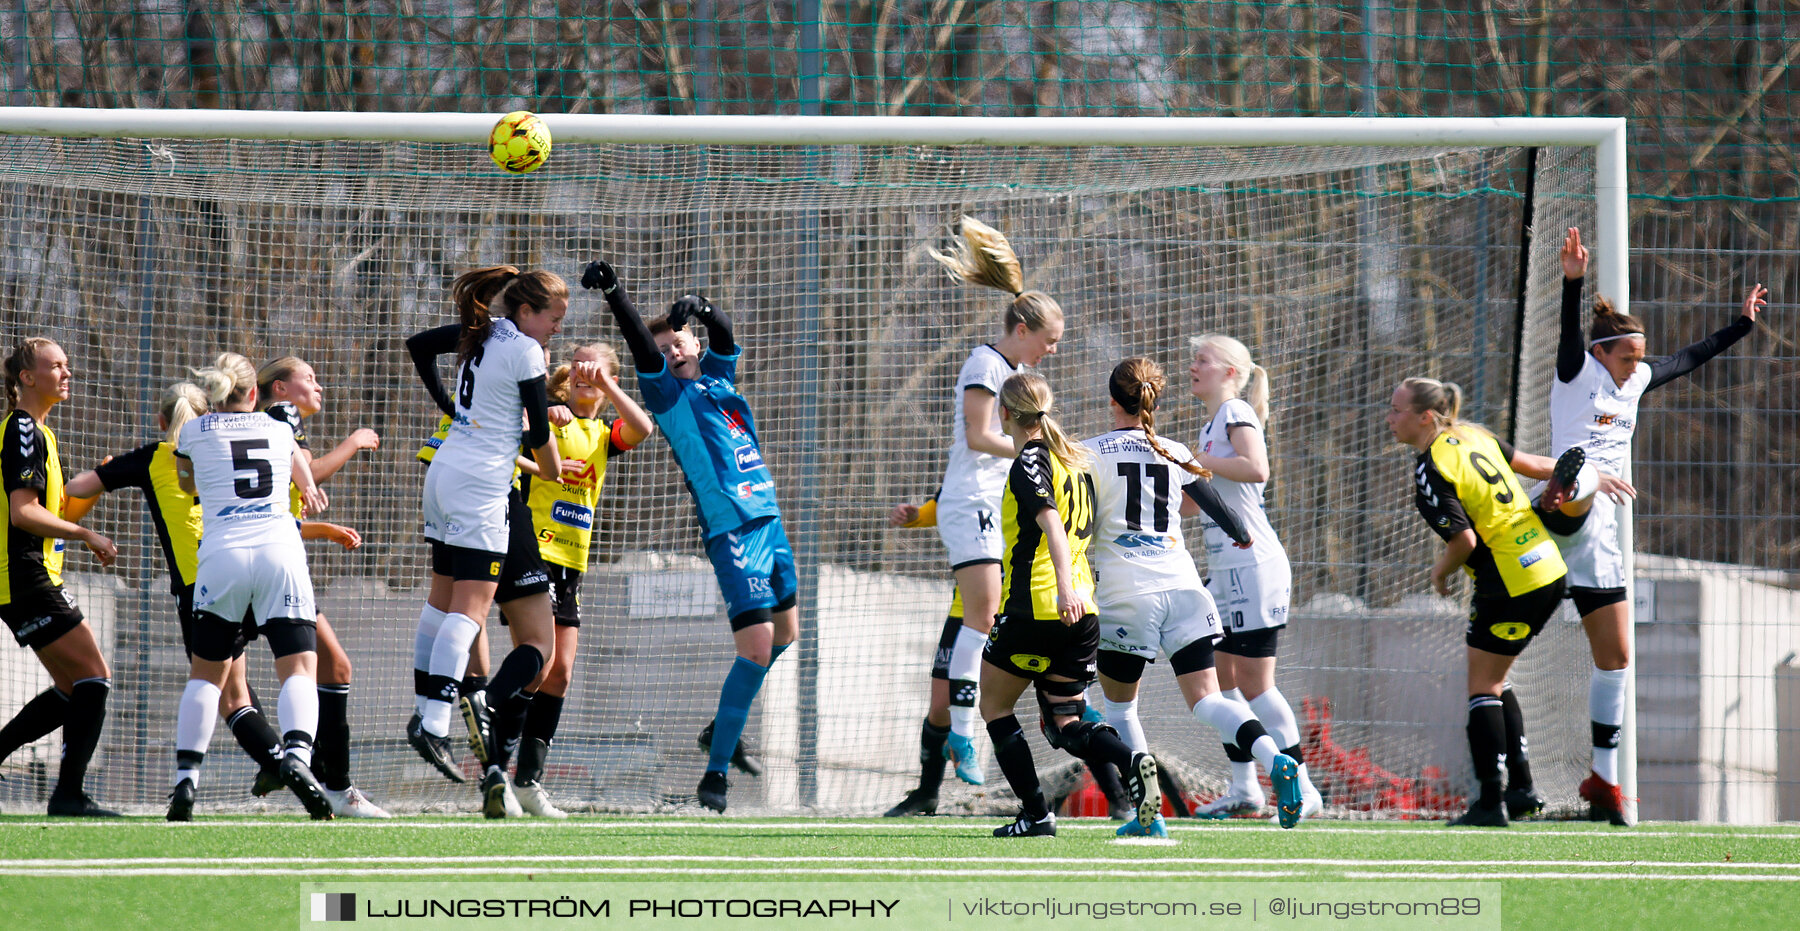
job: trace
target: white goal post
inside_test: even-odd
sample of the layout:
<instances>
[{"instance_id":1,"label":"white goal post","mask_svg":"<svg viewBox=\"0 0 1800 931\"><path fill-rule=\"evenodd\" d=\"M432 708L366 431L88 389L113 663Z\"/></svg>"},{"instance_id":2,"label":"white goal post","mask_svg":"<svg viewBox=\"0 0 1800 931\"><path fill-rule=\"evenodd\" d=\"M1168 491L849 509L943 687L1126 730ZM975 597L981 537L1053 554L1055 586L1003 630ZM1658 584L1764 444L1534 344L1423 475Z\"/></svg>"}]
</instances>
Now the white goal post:
<instances>
[{"instance_id":1,"label":"white goal post","mask_svg":"<svg viewBox=\"0 0 1800 931\"><path fill-rule=\"evenodd\" d=\"M881 558L842 566L832 557L861 545L863 509L822 498L839 486L819 478L840 464L850 475L887 455L932 461L910 464L904 476L872 479L878 493L896 498L929 494L930 470L942 468L937 446L901 445L947 430L947 379L965 351L997 328L997 300L946 284L934 268L914 264L924 245L941 244L957 215L972 212L1016 236L1029 283L1038 268L1056 284L1043 286L1070 307L1070 338L1086 369L1051 366L1048 372L1065 403L1093 395L1089 386L1120 353L1158 352L1173 386L1181 383L1186 338L1217 326L1245 327L1307 301L1361 304L1344 312L1348 321L1394 310L1414 326L1414 304L1436 342L1415 354L1365 318L1361 344L1311 345L1312 337L1270 327L1263 342L1286 374L1343 364L1361 365L1358 352L1385 360L1370 369L1419 364L1454 376L1466 362L1511 398L1510 428L1543 434L1517 441L1536 452L1548 434L1532 404L1546 396L1549 383L1532 384L1517 358L1511 380L1488 372L1509 354L1492 346L1511 338L1517 355L1547 372L1546 346L1554 348L1554 303L1526 323L1525 277L1535 269L1533 285L1544 287L1562 231L1545 226L1546 212L1532 213L1529 180L1524 197L1493 178L1517 167L1500 156L1471 156L1469 152L1552 149L1582 152L1585 167L1567 169L1588 189L1558 189L1580 217L1591 218L1594 261L1589 294L1605 294L1621 312L1629 312L1626 121L1614 118L1004 118L918 117L543 115L555 141L546 167L526 178L504 177L487 162L485 140L498 114L285 112L220 110L108 110L0 107L0 189L10 194L1 271L12 281L0 333L7 341L42 328L63 340L88 343L86 353L70 350L78 368L105 380L110 423L77 423L71 410L57 426L81 457L64 456L67 472L148 439L143 403L183 364L196 364L219 348L239 349L259 362L292 347L330 347L316 334L342 320L392 341L445 315L445 303L428 286L442 283L443 269L506 261L529 238L534 262L579 274L575 259L608 251L649 313L696 276L713 275L699 283L731 290L716 277L741 270L769 284L736 286L735 303L746 308L745 341L752 348L745 365L756 373L759 358L782 357L780 369L752 377L747 393L761 417L765 396L783 395L769 428L785 507L806 516L791 526L807 583L843 588L839 603L803 588L806 635L819 637L822 611L853 612L882 599L919 599L905 622L914 627L942 617L943 571L930 572L935 541L867 544ZM723 625L702 629L691 643L656 613L657 602L695 602L691 615L713 614L705 575L697 572L686 503L677 490L640 474L668 463L647 457L622 457L601 503L620 505L620 495L642 496L658 527L673 527L664 543L623 545L604 556L616 570L591 572L588 593L598 614L617 608L619 637L643 637L624 647L609 643L614 627L590 621L595 644L623 655L659 651L679 668L700 667L678 710L618 709L601 724L578 718L570 724L600 731L578 777L595 788L575 798L601 809L663 804L675 792L640 773L643 757L666 761L671 746L692 737L660 733L656 715L703 721L723 667L692 643L712 650L726 639ZM818 723L822 705L843 701L832 689L854 688L859 672L849 653L923 640L911 634L842 645L845 655L807 653L774 672L760 707L760 735L774 760L764 802L768 809L872 810L898 798L904 767L886 763L865 767L820 748L821 735L795 733L791 715L769 713L772 702L791 702L801 718ZM319 377L393 432L383 432L382 469L349 470L334 489L385 559L423 563L410 548L416 531L397 516L404 508L351 503L374 481L396 486L380 493L397 501L416 494L416 473L407 469L423 414L423 395L388 397L408 389L409 368L370 343L355 343L367 364L337 356ZM359 665L356 704L380 704L356 719L358 766L383 775L363 778L387 797L431 807L441 786L408 770L381 770L375 758L394 753L394 715L406 708L411 683L383 681L410 643L410 619L398 613L409 602L391 573L367 583L376 594L360 602L348 593L336 602L349 618L363 611L391 626L380 640L373 631L356 642L383 659ZM70 560L86 591L100 592L115 616L106 622L115 667L129 668L135 659L169 664L166 642L138 643L129 629L150 630L134 613L168 611L154 538L144 536L136 502L116 501L102 509L110 527L139 545L128 581L111 581L80 558ZM155 702L171 708L178 690L159 680L160 694L139 698L135 713L114 716L136 730L109 723L103 772L118 772L115 791L133 779L153 785L141 798L161 798L167 741ZM1446 221L1429 204L1438 200L1447 211L1505 209L1540 228L1521 230L1519 242L1497 244L1486 238L1503 220L1484 216L1482 229L1416 265L1395 255L1433 249ZM866 401L886 417L934 420L884 449L838 447L824 437L839 422L876 415L855 408ZM1210 290L1190 308L1178 300L1207 278L1251 280L1280 269L1318 282L1274 281L1283 299L1257 304L1236 285ZM1620 776L1631 820L1636 818L1635 666L1628 681ZM1508 302L1491 255L1518 263L1520 320L1484 324L1481 307ZM1145 299L1168 316L1187 315L1162 330L1138 324L1127 290L1138 281L1167 281L1167 295ZM577 672L590 689L651 689L653 682L608 684L632 666L609 653ZM130 281L124 294L99 297L79 271L96 268L70 254L98 256ZM320 250L317 271L280 270L282 283L244 297L252 275L285 265L283 254ZM10 714L37 687L21 678L32 663L9 657L0 714ZM1284 416L1300 428L1314 395L1283 396L1278 385L1273 442L1282 449ZM1364 523L1388 520L1395 512L1385 486L1346 506ZM1406 599L1370 596L1359 590L1355 609L1342 614L1387 617L1406 612ZM840 367L867 367L869 392L839 399L832 383ZM351 591L350 582L379 575L333 553L321 569ZM916 733L881 723L879 737L905 761L916 748ZM1351 671L1320 663L1317 688L1351 690ZM1534 703L1526 693L1527 722L1532 727L1575 710ZM1415 557L1425 533L1415 520L1397 527L1408 542L1392 546ZM602 312L578 327L581 339L612 337L610 322ZM1478 308L1465 338L1455 310L1477 285L1486 297L1463 302ZM1318 437L1331 437L1354 412L1318 414ZM1047 151L1088 151L1065 178ZM1290 167L1281 159L1310 151L1382 153L1334 156ZM1631 523L1627 509L1620 520L1627 584L1631 585ZM97 325L119 341L119 363L99 364L94 354L109 351ZM796 225L792 240L758 244L757 231ZM1058 242L1058 231L1103 243L1086 254ZM1379 280L1389 272L1421 285L1396 285L1408 299L1390 298ZM633 250L680 252L681 258L638 265ZM36 229L54 230L59 244L36 251L29 239ZM925 682L900 678L906 699L924 699ZM435 237L430 229L439 210L458 233ZM1325 455L1317 475L1356 474ZM362 423L328 419L326 432L339 437ZM35 291L17 281L40 273L54 285ZM676 236L659 228L684 216L696 218ZM1276 510L1305 517L1309 506L1290 501ZM780 346L757 338L764 327L780 329ZM142 141L135 156L128 147L100 145L103 140ZM25 789L8 788L0 803L21 803ZM645 783L622 796L612 788L630 778ZM220 734L211 757L228 758L228 739ZM236 790L208 790L220 804L231 804ZM1180 419L1178 439L1192 440L1190 416ZM929 647L894 660L928 662ZM505 634L495 625L495 656L504 655ZM1183 238L1204 238L1208 246L1187 252ZM73 310L63 296L79 307L107 304L106 313ZM1148 720L1152 731L1191 725ZM966 305L953 315L932 310L951 302ZM678 784L697 768L683 756ZM907 587L907 579L930 579L937 588ZM920 192L946 192L923 209ZM1284 538L1306 533L1276 520ZM856 723L842 720L833 733L852 734ZM1284 466L1279 448L1273 464L1279 486ZM1018 153L1018 175L1009 176L1009 153ZM684 580L673 584L651 580L657 572ZM775 220L753 221L739 216L760 211ZM872 707L861 715L902 720ZM900 308L878 326L891 298ZM1344 590L1322 582L1316 590L1341 595ZM571 758L585 745L571 732ZM1307 525L1323 528L1331 519L1307 517ZM1385 717L1375 713L1364 723L1374 729ZM133 369L122 346L128 343L136 353ZM1023 203L1043 212L1025 220ZM868 442L888 441L871 427ZM1490 410L1504 411L1507 405L1491 399ZM1527 651L1526 662L1550 661ZM148 736L154 747L132 747ZM1145 679L1168 677L1152 668ZM879 234L857 226L881 224ZM1291 244L1281 230L1296 230ZM1537 344L1527 351L1528 330Z\"/></svg>"}]
</instances>

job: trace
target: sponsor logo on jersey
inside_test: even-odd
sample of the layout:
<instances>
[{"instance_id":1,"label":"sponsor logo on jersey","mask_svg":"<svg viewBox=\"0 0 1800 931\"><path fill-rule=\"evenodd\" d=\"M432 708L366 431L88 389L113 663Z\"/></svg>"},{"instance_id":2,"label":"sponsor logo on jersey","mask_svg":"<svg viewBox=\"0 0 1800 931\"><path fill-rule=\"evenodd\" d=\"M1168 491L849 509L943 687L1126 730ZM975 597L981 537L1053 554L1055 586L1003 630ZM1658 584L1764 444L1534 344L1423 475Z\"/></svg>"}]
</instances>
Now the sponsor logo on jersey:
<instances>
[{"instance_id":1,"label":"sponsor logo on jersey","mask_svg":"<svg viewBox=\"0 0 1800 931\"><path fill-rule=\"evenodd\" d=\"M721 409L720 413L731 436L736 437L749 437L748 427L740 414L734 410L728 409Z\"/></svg>"},{"instance_id":2,"label":"sponsor logo on jersey","mask_svg":"<svg viewBox=\"0 0 1800 931\"><path fill-rule=\"evenodd\" d=\"M233 517L245 517L272 513L273 505L266 503L257 505L238 504L228 505L215 512L215 516L220 518Z\"/></svg>"},{"instance_id":3,"label":"sponsor logo on jersey","mask_svg":"<svg viewBox=\"0 0 1800 931\"><path fill-rule=\"evenodd\" d=\"M547 573L542 570L537 570L526 574L514 580L512 584L517 587L522 587L539 583L544 583L549 581Z\"/></svg>"},{"instance_id":4,"label":"sponsor logo on jersey","mask_svg":"<svg viewBox=\"0 0 1800 931\"><path fill-rule=\"evenodd\" d=\"M746 579L747 586L752 594L772 594L772 589L770 581L766 578L760 577L750 577Z\"/></svg>"},{"instance_id":5,"label":"sponsor logo on jersey","mask_svg":"<svg viewBox=\"0 0 1800 931\"><path fill-rule=\"evenodd\" d=\"M557 501L552 504L550 515L553 521L582 530L591 530L593 523L593 513L591 509L585 506L565 501Z\"/></svg>"},{"instance_id":6,"label":"sponsor logo on jersey","mask_svg":"<svg viewBox=\"0 0 1800 931\"><path fill-rule=\"evenodd\" d=\"M738 472L749 472L763 467L764 463L759 450L753 444L735 448L734 455Z\"/></svg>"},{"instance_id":7,"label":"sponsor logo on jersey","mask_svg":"<svg viewBox=\"0 0 1800 931\"><path fill-rule=\"evenodd\" d=\"M307 603L306 600L295 594L284 594L284 606L291 607L296 607L303 606Z\"/></svg>"},{"instance_id":8,"label":"sponsor logo on jersey","mask_svg":"<svg viewBox=\"0 0 1800 931\"><path fill-rule=\"evenodd\" d=\"M773 488L773 481L765 481L756 482L741 482L736 487L736 495L740 498L748 498L759 492Z\"/></svg>"},{"instance_id":9,"label":"sponsor logo on jersey","mask_svg":"<svg viewBox=\"0 0 1800 931\"><path fill-rule=\"evenodd\" d=\"M978 533L985 534L993 532L994 528L993 516L991 511L986 509L977 509Z\"/></svg>"},{"instance_id":10,"label":"sponsor logo on jersey","mask_svg":"<svg viewBox=\"0 0 1800 931\"><path fill-rule=\"evenodd\" d=\"M1008 658L1016 667L1034 673L1043 673L1049 669L1051 661L1049 657L1032 654L1013 654Z\"/></svg>"},{"instance_id":11,"label":"sponsor logo on jersey","mask_svg":"<svg viewBox=\"0 0 1800 931\"><path fill-rule=\"evenodd\" d=\"M1490 625L1489 631L1497 638L1507 641L1516 641L1526 639L1531 633L1530 625L1519 622L1508 621Z\"/></svg>"},{"instance_id":12,"label":"sponsor logo on jersey","mask_svg":"<svg viewBox=\"0 0 1800 931\"><path fill-rule=\"evenodd\" d=\"M1171 543L1171 539L1155 534L1140 534L1125 534L1115 537L1114 544L1122 548L1130 549L1143 548L1162 550L1168 549ZM1125 554L1129 556L1138 554Z\"/></svg>"}]
</instances>

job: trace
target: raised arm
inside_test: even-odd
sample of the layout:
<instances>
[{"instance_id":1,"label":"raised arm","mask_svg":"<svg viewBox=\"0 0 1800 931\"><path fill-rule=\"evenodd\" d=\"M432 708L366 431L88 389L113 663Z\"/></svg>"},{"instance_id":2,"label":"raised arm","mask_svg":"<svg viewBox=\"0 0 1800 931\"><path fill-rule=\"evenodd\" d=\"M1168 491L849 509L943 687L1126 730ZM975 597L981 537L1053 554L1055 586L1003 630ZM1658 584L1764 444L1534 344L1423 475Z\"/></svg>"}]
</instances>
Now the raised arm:
<instances>
[{"instance_id":1,"label":"raised arm","mask_svg":"<svg viewBox=\"0 0 1800 931\"><path fill-rule=\"evenodd\" d=\"M633 360L634 367L642 374L660 374L666 364L647 327L632 302L627 291L611 266L603 261L592 261L585 267L580 283L588 290L600 290L612 313Z\"/></svg>"},{"instance_id":2,"label":"raised arm","mask_svg":"<svg viewBox=\"0 0 1800 931\"><path fill-rule=\"evenodd\" d=\"M1556 363L1558 381L1569 383L1582 369L1587 349L1581 327L1581 295L1589 254L1580 241L1578 228L1570 227L1560 254L1564 273L1559 336Z\"/></svg>"},{"instance_id":3,"label":"raised arm","mask_svg":"<svg viewBox=\"0 0 1800 931\"><path fill-rule=\"evenodd\" d=\"M1651 377L1645 390L1649 391L1691 372L1739 340L1753 329L1756 315L1766 303L1767 289L1757 283L1747 293L1743 303L1742 315L1732 324L1687 347L1666 358L1650 363Z\"/></svg>"},{"instance_id":4,"label":"raised arm","mask_svg":"<svg viewBox=\"0 0 1800 931\"><path fill-rule=\"evenodd\" d=\"M738 347L735 341L733 328L728 317L705 298L694 294L681 296L672 306L669 317L671 326L679 330L690 320L695 320L707 328L708 346L709 351L725 356L737 355Z\"/></svg>"},{"instance_id":5,"label":"raised arm","mask_svg":"<svg viewBox=\"0 0 1800 931\"><path fill-rule=\"evenodd\" d=\"M322 484L334 475L358 452L365 449L373 450L379 448L380 437L374 430L367 428L360 428L354 431L327 454L311 459L310 471L315 481Z\"/></svg>"},{"instance_id":6,"label":"raised arm","mask_svg":"<svg viewBox=\"0 0 1800 931\"><path fill-rule=\"evenodd\" d=\"M405 344L417 372L436 406L446 415L454 415L454 406L450 396L443 386L436 362L438 356L455 352L460 331L460 324L449 324L417 333L407 339Z\"/></svg>"}]
</instances>

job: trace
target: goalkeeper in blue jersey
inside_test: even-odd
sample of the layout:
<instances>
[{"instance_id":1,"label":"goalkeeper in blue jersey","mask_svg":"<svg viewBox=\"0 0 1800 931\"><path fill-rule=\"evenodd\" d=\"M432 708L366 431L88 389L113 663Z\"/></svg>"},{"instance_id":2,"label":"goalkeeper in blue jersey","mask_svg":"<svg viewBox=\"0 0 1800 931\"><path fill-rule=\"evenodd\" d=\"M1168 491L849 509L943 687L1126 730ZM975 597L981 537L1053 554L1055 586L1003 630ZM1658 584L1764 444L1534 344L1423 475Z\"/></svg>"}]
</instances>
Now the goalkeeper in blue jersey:
<instances>
[{"instance_id":1,"label":"goalkeeper in blue jersey","mask_svg":"<svg viewBox=\"0 0 1800 931\"><path fill-rule=\"evenodd\" d=\"M602 291L633 358L645 406L668 441L694 499L706 549L724 598L738 656L722 686L716 717L699 738L711 756L698 789L699 801L719 813L726 809L728 762L754 775L762 765L739 745L750 707L771 665L797 638L797 581L794 560L777 505L772 477L762 459L752 411L734 386L740 350L727 317L703 298L687 294L674 302L668 315L645 325L612 267L597 260L584 269L582 286ZM689 326L692 322L706 327L709 346L703 350Z\"/></svg>"}]
</instances>

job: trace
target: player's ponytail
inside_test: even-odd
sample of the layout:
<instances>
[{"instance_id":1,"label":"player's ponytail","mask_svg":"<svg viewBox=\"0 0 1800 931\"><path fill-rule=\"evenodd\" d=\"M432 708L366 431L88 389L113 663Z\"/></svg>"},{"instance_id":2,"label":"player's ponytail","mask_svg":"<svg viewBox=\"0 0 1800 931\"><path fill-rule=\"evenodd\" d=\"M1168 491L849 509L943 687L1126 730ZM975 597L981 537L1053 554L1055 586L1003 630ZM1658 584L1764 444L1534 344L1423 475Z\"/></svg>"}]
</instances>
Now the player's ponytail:
<instances>
[{"instance_id":1,"label":"player's ponytail","mask_svg":"<svg viewBox=\"0 0 1800 931\"><path fill-rule=\"evenodd\" d=\"M1114 367L1109 384L1109 392L1114 402L1129 415L1137 417L1148 443L1157 454L1196 476L1211 478L1212 473L1191 461L1179 460L1168 452L1155 435L1154 412L1161 393L1166 387L1166 378L1162 370L1154 361L1140 357L1125 359Z\"/></svg>"},{"instance_id":2,"label":"player's ponytail","mask_svg":"<svg viewBox=\"0 0 1800 931\"><path fill-rule=\"evenodd\" d=\"M1086 471L1093 463L1093 456L1086 447L1071 441L1051 414L1053 407L1053 396L1046 380L1036 373L1022 372L1011 376L1003 383L999 398L1001 406L1024 428L1038 430L1052 454L1068 468L1075 471Z\"/></svg>"},{"instance_id":3,"label":"player's ponytail","mask_svg":"<svg viewBox=\"0 0 1800 931\"><path fill-rule=\"evenodd\" d=\"M1639 319L1627 314L1619 313L1606 297L1596 297L1593 307L1593 316L1588 333L1589 347L1608 344L1623 337L1640 336L1645 335L1645 327Z\"/></svg>"},{"instance_id":4,"label":"player's ponytail","mask_svg":"<svg viewBox=\"0 0 1800 931\"><path fill-rule=\"evenodd\" d=\"M20 375L25 371L34 368L38 362L40 354L57 344L52 339L41 337L28 337L18 341L4 363L4 384L9 408L16 408L19 402Z\"/></svg>"},{"instance_id":5,"label":"player's ponytail","mask_svg":"<svg viewBox=\"0 0 1800 931\"><path fill-rule=\"evenodd\" d=\"M949 270L952 277L962 282L1002 290L1014 297L1003 318L1004 331L1009 334L1021 323L1031 332L1037 332L1052 324L1063 320L1063 312L1058 303L1043 291L1024 291L1023 271L1017 256L1006 237L997 230L972 217L964 216L960 222L961 240L954 244L949 255L928 249L930 255Z\"/></svg>"},{"instance_id":6,"label":"player's ponytail","mask_svg":"<svg viewBox=\"0 0 1800 931\"><path fill-rule=\"evenodd\" d=\"M1456 383L1421 377L1412 377L1404 380L1400 385L1408 390L1412 410L1416 413L1428 413L1440 432L1453 431L1474 431L1482 433L1490 433L1479 424L1462 421L1459 415L1463 397L1462 389Z\"/></svg>"},{"instance_id":7,"label":"player's ponytail","mask_svg":"<svg viewBox=\"0 0 1800 931\"><path fill-rule=\"evenodd\" d=\"M217 410L227 407L234 407L246 399L256 387L256 370L245 357L236 353L228 352L219 355L212 366L190 371L193 383L204 393L208 409Z\"/></svg>"},{"instance_id":8,"label":"player's ponytail","mask_svg":"<svg viewBox=\"0 0 1800 931\"><path fill-rule=\"evenodd\" d=\"M1231 394L1244 400L1252 409L1261 423L1264 434L1268 433L1269 417L1270 381L1267 371L1254 362L1247 347L1235 338L1221 334L1207 334L1191 339L1190 344L1196 352L1205 349L1212 351L1222 364L1234 370L1227 384Z\"/></svg>"},{"instance_id":9,"label":"player's ponytail","mask_svg":"<svg viewBox=\"0 0 1800 931\"><path fill-rule=\"evenodd\" d=\"M521 275L520 270L510 264L475 269L464 273L454 280L451 287L451 300L458 313L462 328L457 347L459 368L486 341L492 329L492 317L489 309L494 300Z\"/></svg>"},{"instance_id":10,"label":"player's ponytail","mask_svg":"<svg viewBox=\"0 0 1800 931\"><path fill-rule=\"evenodd\" d=\"M159 414L166 423L165 438L172 445L177 445L182 426L209 411L207 394L190 380L171 384L164 391L159 406Z\"/></svg>"}]
</instances>

